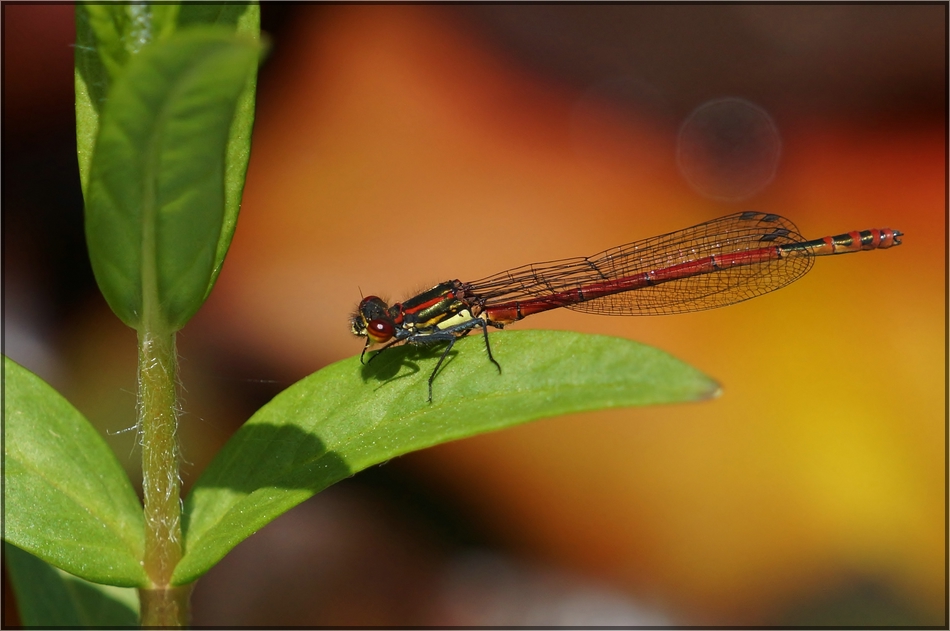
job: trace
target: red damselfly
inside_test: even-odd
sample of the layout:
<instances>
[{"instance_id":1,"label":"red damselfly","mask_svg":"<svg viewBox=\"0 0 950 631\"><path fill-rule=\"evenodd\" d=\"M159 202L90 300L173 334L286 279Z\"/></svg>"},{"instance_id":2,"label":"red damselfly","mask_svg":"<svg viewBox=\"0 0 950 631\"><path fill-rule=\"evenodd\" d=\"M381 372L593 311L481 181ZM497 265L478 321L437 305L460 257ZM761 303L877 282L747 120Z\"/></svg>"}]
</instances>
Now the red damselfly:
<instances>
[{"instance_id":1,"label":"red damselfly","mask_svg":"<svg viewBox=\"0 0 950 631\"><path fill-rule=\"evenodd\" d=\"M353 334L367 338L361 361L372 344L386 344L377 354L398 343L423 345L448 343L428 380L430 403L433 380L456 340L479 328L483 331L489 360L502 370L490 351L487 327L500 328L536 313L561 307L602 315L654 315L684 313L726 306L779 289L803 276L812 266L816 257L900 246L902 232L885 228L858 231L806 241L791 221L776 214L743 211L685 229L619 246L595 255L522 266L472 282L449 280L401 303L389 305L375 295L362 299L351 321Z\"/></svg>"}]
</instances>

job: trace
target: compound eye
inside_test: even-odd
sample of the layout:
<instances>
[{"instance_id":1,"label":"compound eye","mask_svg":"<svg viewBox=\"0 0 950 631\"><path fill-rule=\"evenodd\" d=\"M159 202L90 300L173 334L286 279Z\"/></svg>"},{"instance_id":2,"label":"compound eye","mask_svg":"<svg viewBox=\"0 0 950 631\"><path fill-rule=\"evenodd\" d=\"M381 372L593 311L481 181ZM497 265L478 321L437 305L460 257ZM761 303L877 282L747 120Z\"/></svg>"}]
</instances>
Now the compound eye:
<instances>
[{"instance_id":1,"label":"compound eye","mask_svg":"<svg viewBox=\"0 0 950 631\"><path fill-rule=\"evenodd\" d=\"M395 326L390 321L379 319L373 319L367 323L367 335L371 338L374 343L384 343L390 340L395 334Z\"/></svg>"},{"instance_id":2,"label":"compound eye","mask_svg":"<svg viewBox=\"0 0 950 631\"><path fill-rule=\"evenodd\" d=\"M358 309L362 310L363 307L370 303L377 302L381 302L381 299L376 296L367 296L360 301Z\"/></svg>"}]
</instances>

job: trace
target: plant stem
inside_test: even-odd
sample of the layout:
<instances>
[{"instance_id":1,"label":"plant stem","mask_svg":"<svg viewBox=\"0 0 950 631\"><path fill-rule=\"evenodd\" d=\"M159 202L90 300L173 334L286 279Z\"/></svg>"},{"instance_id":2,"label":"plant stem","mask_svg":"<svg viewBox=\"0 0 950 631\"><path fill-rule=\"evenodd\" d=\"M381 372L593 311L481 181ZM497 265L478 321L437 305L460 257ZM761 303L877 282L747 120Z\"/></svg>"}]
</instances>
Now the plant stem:
<instances>
[{"instance_id":1,"label":"plant stem","mask_svg":"<svg viewBox=\"0 0 950 631\"><path fill-rule=\"evenodd\" d=\"M186 626L189 616L189 602L193 584L159 590L153 589L139 589L141 615L140 624L144 627L179 627Z\"/></svg>"},{"instance_id":2,"label":"plant stem","mask_svg":"<svg viewBox=\"0 0 950 631\"><path fill-rule=\"evenodd\" d=\"M139 390L139 425L142 436L144 513L146 525L144 567L152 585L140 590L142 624L150 626L179 626L187 624L189 588L171 587L171 575L182 555L179 461L177 438L178 409L177 404L177 359L174 333L158 334L145 330L139 332L138 386Z\"/></svg>"}]
</instances>

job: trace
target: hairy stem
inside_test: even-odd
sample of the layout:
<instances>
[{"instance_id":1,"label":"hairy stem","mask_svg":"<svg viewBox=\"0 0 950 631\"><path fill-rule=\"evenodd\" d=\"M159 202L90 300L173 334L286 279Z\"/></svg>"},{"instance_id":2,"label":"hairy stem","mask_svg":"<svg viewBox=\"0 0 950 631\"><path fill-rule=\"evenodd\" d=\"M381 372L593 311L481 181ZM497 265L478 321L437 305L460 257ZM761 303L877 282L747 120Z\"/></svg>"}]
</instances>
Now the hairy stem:
<instances>
[{"instance_id":1,"label":"hairy stem","mask_svg":"<svg viewBox=\"0 0 950 631\"><path fill-rule=\"evenodd\" d=\"M140 591L142 624L150 626L178 626L187 624L189 588L172 588L171 576L182 555L180 487L177 435L178 412L176 384L177 360L174 333L158 334L145 330L139 332L139 361L138 372L139 404L139 424L142 434L144 512L146 525L144 567L152 585Z\"/></svg>"}]
</instances>

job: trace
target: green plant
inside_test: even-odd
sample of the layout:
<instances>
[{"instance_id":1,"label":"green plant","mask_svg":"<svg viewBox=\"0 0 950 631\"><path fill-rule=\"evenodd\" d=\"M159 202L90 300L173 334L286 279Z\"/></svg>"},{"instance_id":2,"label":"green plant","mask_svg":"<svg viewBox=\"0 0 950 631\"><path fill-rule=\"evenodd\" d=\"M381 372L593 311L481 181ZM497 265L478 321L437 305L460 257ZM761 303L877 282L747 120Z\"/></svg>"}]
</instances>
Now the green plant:
<instances>
[{"instance_id":1,"label":"green plant","mask_svg":"<svg viewBox=\"0 0 950 631\"><path fill-rule=\"evenodd\" d=\"M504 359L504 376L486 367L479 336L460 341L451 362L438 377L436 402L426 402L424 382L436 358L415 348L393 349L366 367L356 357L333 364L291 386L251 417L208 467L181 506L178 476L175 336L206 299L221 268L236 222L250 147L256 70L261 51L257 5L111 5L78 5L76 58L77 138L89 253L99 287L116 316L139 333L138 428L142 438L143 504L109 448L82 415L40 378L4 357L5 554L25 624L56 625L186 625L191 585L239 542L281 514L330 485L365 468L410 451L547 416L602 408L693 400L713 395L717 385L696 371L659 351L623 340L567 333L527 331L492 334L494 354Z\"/></svg>"}]
</instances>

